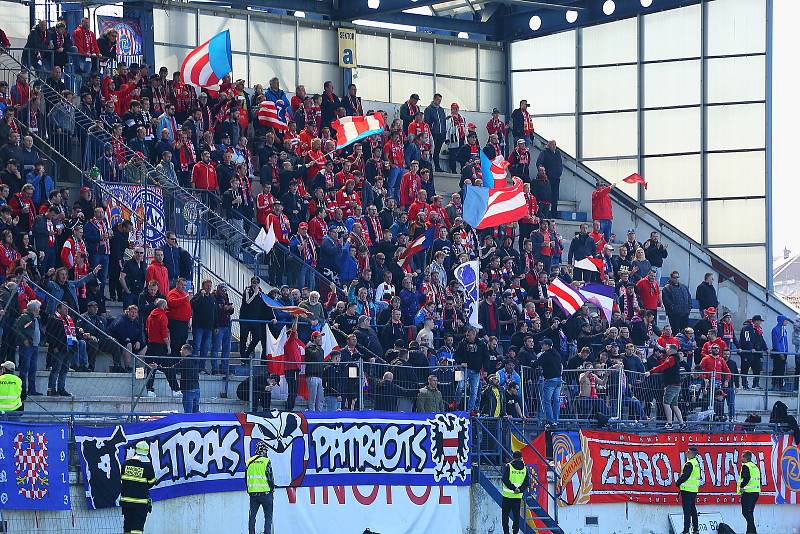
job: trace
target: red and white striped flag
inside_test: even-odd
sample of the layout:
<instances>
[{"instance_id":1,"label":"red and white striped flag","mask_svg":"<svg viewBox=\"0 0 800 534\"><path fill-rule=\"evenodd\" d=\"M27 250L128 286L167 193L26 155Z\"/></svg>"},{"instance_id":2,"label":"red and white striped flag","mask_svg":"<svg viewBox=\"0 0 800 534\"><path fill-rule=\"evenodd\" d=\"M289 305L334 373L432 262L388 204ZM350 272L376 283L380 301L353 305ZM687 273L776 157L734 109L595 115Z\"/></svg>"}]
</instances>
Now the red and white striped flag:
<instances>
[{"instance_id":1,"label":"red and white striped flag","mask_svg":"<svg viewBox=\"0 0 800 534\"><path fill-rule=\"evenodd\" d=\"M287 123L280 118L275 102L269 100L265 100L260 104L257 115L259 123L265 126L269 126L276 130L284 131L289 129Z\"/></svg>"},{"instance_id":2,"label":"red and white striped flag","mask_svg":"<svg viewBox=\"0 0 800 534\"><path fill-rule=\"evenodd\" d=\"M346 116L338 119L332 122L331 127L336 131L337 149L347 146L357 141L375 134L383 133L385 124L381 113L375 113L370 116Z\"/></svg>"},{"instance_id":3,"label":"red and white striped flag","mask_svg":"<svg viewBox=\"0 0 800 534\"><path fill-rule=\"evenodd\" d=\"M569 317L579 310L586 300L580 292L576 289L562 281L560 278L556 277L548 287L548 292L550 296L554 298L556 303L558 303Z\"/></svg>"}]
</instances>

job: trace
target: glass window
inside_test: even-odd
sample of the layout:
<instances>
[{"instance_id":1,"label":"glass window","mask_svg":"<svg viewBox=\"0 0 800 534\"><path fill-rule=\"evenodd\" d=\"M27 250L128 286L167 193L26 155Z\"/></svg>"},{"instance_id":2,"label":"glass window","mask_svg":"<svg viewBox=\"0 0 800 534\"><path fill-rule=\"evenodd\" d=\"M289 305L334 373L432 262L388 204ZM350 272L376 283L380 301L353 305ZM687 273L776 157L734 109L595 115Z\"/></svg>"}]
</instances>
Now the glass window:
<instances>
[{"instance_id":1,"label":"glass window","mask_svg":"<svg viewBox=\"0 0 800 534\"><path fill-rule=\"evenodd\" d=\"M765 148L765 113L763 104L710 106L707 111L708 123L707 142L709 150L730 150L756 148Z\"/></svg>"},{"instance_id":2,"label":"glass window","mask_svg":"<svg viewBox=\"0 0 800 534\"><path fill-rule=\"evenodd\" d=\"M575 155L575 116L545 117L533 117L535 131L547 139L555 139L559 147L568 154Z\"/></svg>"},{"instance_id":3,"label":"glass window","mask_svg":"<svg viewBox=\"0 0 800 534\"><path fill-rule=\"evenodd\" d=\"M437 92L447 96L450 102L458 102L461 110L468 111L476 111L476 81L472 80L463 80L438 76L436 82ZM431 86L429 91L418 90L413 92L418 92L423 101L426 97L429 101L433 94L432 83L432 79L428 78L431 82ZM397 75L393 74L392 83L394 86L394 81Z\"/></svg>"},{"instance_id":4,"label":"glass window","mask_svg":"<svg viewBox=\"0 0 800 534\"><path fill-rule=\"evenodd\" d=\"M606 180L610 182L615 182L638 171L638 161L634 157L633 159L621 159L590 161L584 161L583 163ZM638 185L621 182L615 188L620 191L633 198L638 199ZM563 147L563 143L559 140L559 146Z\"/></svg>"},{"instance_id":5,"label":"glass window","mask_svg":"<svg viewBox=\"0 0 800 534\"><path fill-rule=\"evenodd\" d=\"M654 203L647 203L646 206L661 217L689 236L693 241L701 242L701 202L656 202Z\"/></svg>"},{"instance_id":6,"label":"glass window","mask_svg":"<svg viewBox=\"0 0 800 534\"><path fill-rule=\"evenodd\" d=\"M588 27L583 29L583 44L582 48L583 56L583 66L605 64L635 62L637 58L637 18L629 18L618 21Z\"/></svg>"},{"instance_id":7,"label":"glass window","mask_svg":"<svg viewBox=\"0 0 800 534\"><path fill-rule=\"evenodd\" d=\"M544 71L512 73L512 106L516 109L520 100L527 99L535 114L575 113L575 70L558 70L556 71Z\"/></svg>"},{"instance_id":8,"label":"glass window","mask_svg":"<svg viewBox=\"0 0 800 534\"><path fill-rule=\"evenodd\" d=\"M295 26L270 22L262 20L251 19L250 30L251 52L259 54L283 56L289 58L294 58L295 54L295 45L294 38Z\"/></svg>"},{"instance_id":9,"label":"glass window","mask_svg":"<svg viewBox=\"0 0 800 534\"><path fill-rule=\"evenodd\" d=\"M371 100L383 102L390 102L389 87L389 75L388 71L373 69L359 68L357 71L357 77L352 80L358 87L358 94L365 100Z\"/></svg>"},{"instance_id":10,"label":"glass window","mask_svg":"<svg viewBox=\"0 0 800 534\"><path fill-rule=\"evenodd\" d=\"M645 159L643 172L648 184L648 188L645 192L646 200L657 200L693 198L698 199L701 195L701 158L699 154L695 155L660 157L650 157Z\"/></svg>"},{"instance_id":11,"label":"glass window","mask_svg":"<svg viewBox=\"0 0 800 534\"><path fill-rule=\"evenodd\" d=\"M766 251L765 247L715 247L710 250L761 285L765 285L766 259Z\"/></svg>"},{"instance_id":12,"label":"glass window","mask_svg":"<svg viewBox=\"0 0 800 534\"><path fill-rule=\"evenodd\" d=\"M503 84L480 82L480 111L488 113L491 113L492 109L496 107L501 110L501 117L505 115L505 116L510 118L510 112L504 110L505 92L505 85Z\"/></svg>"},{"instance_id":13,"label":"glass window","mask_svg":"<svg viewBox=\"0 0 800 534\"><path fill-rule=\"evenodd\" d=\"M249 88L250 84L248 79L248 56L245 54L232 53L232 73L233 81L240 78L245 80L245 86Z\"/></svg>"},{"instance_id":14,"label":"glass window","mask_svg":"<svg viewBox=\"0 0 800 534\"><path fill-rule=\"evenodd\" d=\"M649 111L644 112L644 153L650 155L700 151L701 118L700 107Z\"/></svg>"},{"instance_id":15,"label":"glass window","mask_svg":"<svg viewBox=\"0 0 800 534\"><path fill-rule=\"evenodd\" d=\"M708 59L708 102L713 103L765 100L765 56L749 56L745 57Z\"/></svg>"},{"instance_id":16,"label":"glass window","mask_svg":"<svg viewBox=\"0 0 800 534\"><path fill-rule=\"evenodd\" d=\"M390 43L391 63L392 69L396 69L407 70L413 72L433 72L433 42L410 40L399 38L393 36Z\"/></svg>"},{"instance_id":17,"label":"glass window","mask_svg":"<svg viewBox=\"0 0 800 534\"><path fill-rule=\"evenodd\" d=\"M388 68L388 38L384 36L356 33L357 64L360 66L366 66Z\"/></svg>"},{"instance_id":18,"label":"glass window","mask_svg":"<svg viewBox=\"0 0 800 534\"><path fill-rule=\"evenodd\" d=\"M153 9L153 38L155 42L192 46L193 47L197 45L196 38L196 14L193 12L189 12L173 9L167 11L159 9Z\"/></svg>"},{"instance_id":19,"label":"glass window","mask_svg":"<svg viewBox=\"0 0 800 534\"><path fill-rule=\"evenodd\" d=\"M477 77L476 70L476 47L466 46L451 45L438 42L435 47L437 74L448 75L473 78Z\"/></svg>"},{"instance_id":20,"label":"glass window","mask_svg":"<svg viewBox=\"0 0 800 534\"><path fill-rule=\"evenodd\" d=\"M673 9L646 15L643 22L644 44L644 60L648 61L694 57L699 57L701 53L701 9L700 4L677 9Z\"/></svg>"},{"instance_id":21,"label":"glass window","mask_svg":"<svg viewBox=\"0 0 800 534\"><path fill-rule=\"evenodd\" d=\"M735 200L707 201L707 232L709 244L758 243L765 243L765 199L741 199Z\"/></svg>"},{"instance_id":22,"label":"glass window","mask_svg":"<svg viewBox=\"0 0 800 534\"><path fill-rule=\"evenodd\" d=\"M712 153L707 155L707 197L761 196L765 195L765 152L759 150L758 152L722 153Z\"/></svg>"},{"instance_id":23,"label":"glass window","mask_svg":"<svg viewBox=\"0 0 800 534\"><path fill-rule=\"evenodd\" d=\"M231 18L214 15L208 15L201 13L199 17L199 43L203 43L210 39L217 34L227 29L230 30L231 49L235 51L241 51L243 52L247 50L247 39L246 20L242 18ZM171 36L172 28L170 23L169 29L170 35L168 42L174 42Z\"/></svg>"},{"instance_id":24,"label":"glass window","mask_svg":"<svg viewBox=\"0 0 800 534\"><path fill-rule=\"evenodd\" d=\"M549 35L533 39L511 43L511 69L523 69L565 67L575 67L575 31L569 31Z\"/></svg>"},{"instance_id":25,"label":"glass window","mask_svg":"<svg viewBox=\"0 0 800 534\"><path fill-rule=\"evenodd\" d=\"M410 95L416 93L420 95L422 103L431 100L433 93L433 80L432 76L393 72L391 78L391 102L402 103L408 100ZM439 84L440 93L446 94L441 84L443 79L438 79L436 84ZM466 108L462 102L459 103L462 109L474 109L474 87L473 89L473 108ZM453 100L448 100L447 102L455 101ZM446 102L445 106L450 106Z\"/></svg>"},{"instance_id":26,"label":"glass window","mask_svg":"<svg viewBox=\"0 0 800 534\"><path fill-rule=\"evenodd\" d=\"M635 109L637 105L637 68L634 64L630 66L587 68L582 69L583 80L582 99L582 107L584 112L595 111L610 111L628 109Z\"/></svg>"},{"instance_id":27,"label":"glass window","mask_svg":"<svg viewBox=\"0 0 800 534\"><path fill-rule=\"evenodd\" d=\"M299 26L298 30L299 52L300 58L320 60L338 63L338 39L336 30L328 30L312 27ZM337 79L341 79L340 75Z\"/></svg>"},{"instance_id":28,"label":"glass window","mask_svg":"<svg viewBox=\"0 0 800 534\"><path fill-rule=\"evenodd\" d=\"M173 46L154 45L154 51L157 65L166 67L171 72L177 71L185 58L188 51L186 48Z\"/></svg>"},{"instance_id":29,"label":"glass window","mask_svg":"<svg viewBox=\"0 0 800 534\"><path fill-rule=\"evenodd\" d=\"M334 86L334 92L340 95L343 93L341 85L341 72L337 65L331 65L299 61L299 79L306 89L309 94L313 94L317 92L322 92L323 85L325 81L332 81Z\"/></svg>"},{"instance_id":30,"label":"glass window","mask_svg":"<svg viewBox=\"0 0 800 534\"><path fill-rule=\"evenodd\" d=\"M265 86L268 84L268 80L275 76L279 78L282 89L294 92L296 79L295 70L295 64L293 60L260 57L256 56L250 56L250 74L255 83L260 83Z\"/></svg>"},{"instance_id":31,"label":"glass window","mask_svg":"<svg viewBox=\"0 0 800 534\"><path fill-rule=\"evenodd\" d=\"M620 156L633 156L637 154L637 124L635 111L626 113L614 113L594 115L586 115L582 117L583 124L582 141L584 158Z\"/></svg>"},{"instance_id":32,"label":"glass window","mask_svg":"<svg viewBox=\"0 0 800 534\"><path fill-rule=\"evenodd\" d=\"M644 106L648 108L684 105L699 105L701 98L701 64L700 60L653 63L644 65Z\"/></svg>"},{"instance_id":33,"label":"glass window","mask_svg":"<svg viewBox=\"0 0 800 534\"><path fill-rule=\"evenodd\" d=\"M480 78L486 80L491 80L505 83L506 76L504 55L502 51L493 49L480 48L479 52L480 74Z\"/></svg>"},{"instance_id":34,"label":"glass window","mask_svg":"<svg viewBox=\"0 0 800 534\"><path fill-rule=\"evenodd\" d=\"M713 56L746 53L765 52L766 42L766 9L765 0L715 0L708 3L708 54Z\"/></svg>"}]
</instances>

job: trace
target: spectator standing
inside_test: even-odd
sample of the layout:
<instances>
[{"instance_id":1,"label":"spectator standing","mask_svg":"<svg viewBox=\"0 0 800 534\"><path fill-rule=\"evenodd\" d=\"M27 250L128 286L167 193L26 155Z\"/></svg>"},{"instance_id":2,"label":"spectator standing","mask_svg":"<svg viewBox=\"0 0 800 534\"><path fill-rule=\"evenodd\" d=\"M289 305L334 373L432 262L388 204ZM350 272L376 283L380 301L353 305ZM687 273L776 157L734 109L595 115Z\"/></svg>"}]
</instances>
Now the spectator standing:
<instances>
[{"instance_id":1,"label":"spectator standing","mask_svg":"<svg viewBox=\"0 0 800 534\"><path fill-rule=\"evenodd\" d=\"M678 405L678 401L681 390L681 381L680 374L683 355L673 344L666 347L666 356L661 363L654 367L649 371L645 372L644 376L648 377L654 374L663 373L663 383L664 387L663 404L666 419L665 430L672 430L673 426L673 417L676 418L679 424L678 430L684 430L687 426L683 419L682 413Z\"/></svg>"},{"instance_id":2,"label":"spectator standing","mask_svg":"<svg viewBox=\"0 0 800 534\"><path fill-rule=\"evenodd\" d=\"M145 329L147 340L147 351L146 361L152 369L146 384L148 398L153 398L157 396L154 390L155 373L159 365L164 366L161 370L165 375L172 390L173 397L182 396L172 361L168 358L171 353L173 342L169 327L170 322L167 311L168 305L167 301L163 299L157 299L154 308L147 318Z\"/></svg>"},{"instance_id":3,"label":"spectator standing","mask_svg":"<svg viewBox=\"0 0 800 534\"><path fill-rule=\"evenodd\" d=\"M125 308L124 313L111 322L107 330L109 334L124 350L115 347L112 353L113 365L110 372L130 372L132 368L132 354L142 355L147 348L146 339L143 335L144 330L143 325L139 320L139 306L132 304ZM92 312L92 306L87 306L90 315ZM90 350L90 366L93 364Z\"/></svg>"},{"instance_id":4,"label":"spectator standing","mask_svg":"<svg viewBox=\"0 0 800 534\"><path fill-rule=\"evenodd\" d=\"M324 350L321 345L324 332L314 330L311 334L311 339L305 348L305 371L308 393L308 411L324 411L325 395L322 378L323 372L324 354Z\"/></svg>"},{"instance_id":5,"label":"spectator standing","mask_svg":"<svg viewBox=\"0 0 800 534\"><path fill-rule=\"evenodd\" d=\"M51 370L48 381L47 396L60 396L71 397L72 395L66 391L65 387L67 375L73 355L78 348L77 330L66 304L62 302L57 302L54 313L50 317L47 329L47 336L49 347L52 351Z\"/></svg>"},{"instance_id":6,"label":"spectator standing","mask_svg":"<svg viewBox=\"0 0 800 534\"><path fill-rule=\"evenodd\" d=\"M181 347L179 358L174 364L175 371L180 374L180 390L182 394L182 402L185 413L199 413L200 395L199 366L197 361L192 359L193 349L192 345L187 343Z\"/></svg>"},{"instance_id":7,"label":"spectator standing","mask_svg":"<svg viewBox=\"0 0 800 534\"><path fill-rule=\"evenodd\" d=\"M438 377L432 374L427 377L427 385L420 390L416 400L415 411L419 413L437 413L444 412L446 408L444 402L441 392L438 388Z\"/></svg>"},{"instance_id":8,"label":"spectator standing","mask_svg":"<svg viewBox=\"0 0 800 534\"><path fill-rule=\"evenodd\" d=\"M94 217L84 224L84 238L89 256L90 263L91 267L101 266L101 270L97 274L97 279L100 285L102 294L104 290L109 267L111 231L104 208L99 207L94 209Z\"/></svg>"},{"instance_id":9,"label":"spectator standing","mask_svg":"<svg viewBox=\"0 0 800 534\"><path fill-rule=\"evenodd\" d=\"M190 299L194 355L198 358L197 363L202 372L206 372L205 367L212 345L212 339L216 321L217 306L215 297L212 293L213 282L209 278L202 281L200 290ZM212 359L212 374L217 375L216 362Z\"/></svg>"},{"instance_id":10,"label":"spectator standing","mask_svg":"<svg viewBox=\"0 0 800 534\"><path fill-rule=\"evenodd\" d=\"M692 308L691 295L688 288L683 284L680 283L680 275L678 271L672 271L667 285L663 288L661 296L666 314L673 331L676 332L682 332L688 325L689 314Z\"/></svg>"},{"instance_id":11,"label":"spectator standing","mask_svg":"<svg viewBox=\"0 0 800 534\"><path fill-rule=\"evenodd\" d=\"M610 194L615 184L606 185L598 178L596 182L596 187L591 196L592 210L592 220L600 222L600 229L606 242L610 242L613 217L613 209Z\"/></svg>"},{"instance_id":12,"label":"spectator standing","mask_svg":"<svg viewBox=\"0 0 800 534\"><path fill-rule=\"evenodd\" d=\"M441 106L442 95L436 92L430 105L424 110L424 118L430 129L433 140L433 160L435 168L435 172L443 172L440 162L440 152L447 136L447 119L445 111Z\"/></svg>"},{"instance_id":13,"label":"spectator standing","mask_svg":"<svg viewBox=\"0 0 800 534\"><path fill-rule=\"evenodd\" d=\"M534 132L533 120L528 110L528 101L524 99L520 101L519 107L511 113L512 133L516 144L520 139L524 141L526 146L530 148L532 144Z\"/></svg>"},{"instance_id":14,"label":"spectator standing","mask_svg":"<svg viewBox=\"0 0 800 534\"><path fill-rule=\"evenodd\" d=\"M140 247L136 247L133 252L133 256L124 262L119 279L120 287L122 292L121 297L123 309L137 302L139 294L144 291L146 274L147 269L144 263L144 249Z\"/></svg>"},{"instance_id":15,"label":"spectator standing","mask_svg":"<svg viewBox=\"0 0 800 534\"><path fill-rule=\"evenodd\" d=\"M715 289L713 285L713 273L706 273L702 282L696 287L695 297L698 302L698 306L701 311L711 307L716 309L719 305L719 303Z\"/></svg>"},{"instance_id":16,"label":"spectator standing","mask_svg":"<svg viewBox=\"0 0 800 534\"><path fill-rule=\"evenodd\" d=\"M636 285L640 299L642 309L653 312L654 324L658 308L662 306L661 290L658 282L656 278L656 272L655 268L651 268L646 277L638 281Z\"/></svg>"},{"instance_id":17,"label":"spectator standing","mask_svg":"<svg viewBox=\"0 0 800 534\"><path fill-rule=\"evenodd\" d=\"M723 349L722 356L731 373L731 379L724 390L726 403L728 407L728 421L735 421L736 415L736 403L735 405L736 392L740 385L739 369L735 361L731 359L731 349Z\"/></svg>"},{"instance_id":18,"label":"spectator standing","mask_svg":"<svg viewBox=\"0 0 800 534\"><path fill-rule=\"evenodd\" d=\"M558 204L560 197L560 181L563 170L563 165L561 153L557 148L555 140L549 140L545 149L539 155L537 159L536 165L544 167L550 184L551 192L551 208L553 212L553 216L556 217L558 212Z\"/></svg>"},{"instance_id":19,"label":"spectator standing","mask_svg":"<svg viewBox=\"0 0 800 534\"><path fill-rule=\"evenodd\" d=\"M220 283L214 293L215 302L216 304L215 325L212 340L212 375L215 368L220 375L227 377L229 373L229 366L231 343L231 317L235 311L234 305L230 301L226 284Z\"/></svg>"},{"instance_id":20,"label":"spectator standing","mask_svg":"<svg viewBox=\"0 0 800 534\"><path fill-rule=\"evenodd\" d=\"M668 257L667 245L661 243L659 233L657 232L651 232L650 239L644 242L643 247L646 259L649 261L652 267L656 268L656 278L659 282L661 278L661 271L664 259Z\"/></svg>"},{"instance_id":21,"label":"spectator standing","mask_svg":"<svg viewBox=\"0 0 800 534\"><path fill-rule=\"evenodd\" d=\"M18 337L17 342L20 348L20 358L19 375L21 379L22 400L29 396L38 396L42 394L36 391L36 375L38 368L38 355L39 345L42 339L43 330L40 320L41 301L32 300L27 304L26 311L19 316L13 328Z\"/></svg>"},{"instance_id":22,"label":"spectator standing","mask_svg":"<svg viewBox=\"0 0 800 534\"><path fill-rule=\"evenodd\" d=\"M286 380L288 393L286 407L287 412L294 410L298 389L298 383L300 367L303 362L302 345L298 337L297 329L298 323L298 316L295 316L295 320L288 334L286 343L284 349L284 376Z\"/></svg>"},{"instance_id":23,"label":"spectator standing","mask_svg":"<svg viewBox=\"0 0 800 534\"><path fill-rule=\"evenodd\" d=\"M184 278L178 278L175 288L171 289L167 294L167 299L168 307L167 312L169 332L169 337L171 342L170 353L177 354L188 338L188 334L189 322L192 317L192 309L190 301L191 295L186 290L186 283Z\"/></svg>"},{"instance_id":24,"label":"spectator standing","mask_svg":"<svg viewBox=\"0 0 800 534\"><path fill-rule=\"evenodd\" d=\"M531 364L532 368L542 367L542 377L544 381L542 388L542 402L543 414L546 421L546 426L555 425L558 423L560 415L560 394L562 382L561 376L563 371L561 355L553 347L553 342L551 338L547 337L543 337L540 341L542 351L538 356Z\"/></svg>"},{"instance_id":25,"label":"spectator standing","mask_svg":"<svg viewBox=\"0 0 800 534\"><path fill-rule=\"evenodd\" d=\"M763 320L762 316L757 314L745 322L741 330L738 345L741 362L742 384L743 389L749 389L747 376L752 369L753 372L753 389L760 389L760 374L762 370L762 358L767 352L767 347L763 337Z\"/></svg>"},{"instance_id":26,"label":"spectator standing","mask_svg":"<svg viewBox=\"0 0 800 534\"><path fill-rule=\"evenodd\" d=\"M475 407L479 391L480 375L482 369L488 369L488 350L485 343L481 340L477 339L477 330L471 326L467 328L465 338L458 345L455 352L455 362L465 368L466 374L465 380L461 381L459 388L459 393L463 393L463 388L467 382L469 386L469 396L468 411L471 412Z\"/></svg>"},{"instance_id":27,"label":"spectator standing","mask_svg":"<svg viewBox=\"0 0 800 534\"><path fill-rule=\"evenodd\" d=\"M790 322L788 318L783 315L778 315L776 326L771 330L772 346L772 351L770 355L773 361L772 382L773 390L782 391L785 385L783 377L786 372L786 362L788 357L789 347L789 336L787 327Z\"/></svg>"},{"instance_id":28,"label":"spectator standing","mask_svg":"<svg viewBox=\"0 0 800 534\"><path fill-rule=\"evenodd\" d=\"M151 282L155 282L158 288L158 292L163 295L166 295L170 288L168 267L164 263L164 250L158 249L154 252L154 256L146 271L145 280L148 284Z\"/></svg>"}]
</instances>

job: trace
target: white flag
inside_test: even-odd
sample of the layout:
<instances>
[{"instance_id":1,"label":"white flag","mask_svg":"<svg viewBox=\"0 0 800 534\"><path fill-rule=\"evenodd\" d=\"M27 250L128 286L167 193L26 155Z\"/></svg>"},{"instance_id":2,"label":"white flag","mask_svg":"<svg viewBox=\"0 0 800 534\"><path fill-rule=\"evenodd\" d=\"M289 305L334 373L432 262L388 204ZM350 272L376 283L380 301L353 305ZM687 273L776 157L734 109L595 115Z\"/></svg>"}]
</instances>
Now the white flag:
<instances>
[{"instance_id":1,"label":"white flag","mask_svg":"<svg viewBox=\"0 0 800 534\"><path fill-rule=\"evenodd\" d=\"M327 321L321 331L323 333L322 346L324 354L326 361L334 350L340 350L340 348L329 324Z\"/></svg>"},{"instance_id":2,"label":"white flag","mask_svg":"<svg viewBox=\"0 0 800 534\"><path fill-rule=\"evenodd\" d=\"M270 252L276 242L276 238L273 224L268 224L269 230L267 231L262 227L259 233L254 242L256 246L262 250L265 254Z\"/></svg>"}]
</instances>

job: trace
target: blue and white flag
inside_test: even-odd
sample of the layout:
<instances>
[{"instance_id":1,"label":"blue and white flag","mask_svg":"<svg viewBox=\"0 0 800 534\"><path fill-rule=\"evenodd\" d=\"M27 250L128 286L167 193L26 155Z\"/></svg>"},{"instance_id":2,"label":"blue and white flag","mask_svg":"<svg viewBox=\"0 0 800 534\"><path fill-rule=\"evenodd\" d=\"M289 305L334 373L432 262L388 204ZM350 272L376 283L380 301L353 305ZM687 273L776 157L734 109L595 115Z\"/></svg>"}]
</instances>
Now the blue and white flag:
<instances>
[{"instance_id":1,"label":"blue and white flag","mask_svg":"<svg viewBox=\"0 0 800 534\"><path fill-rule=\"evenodd\" d=\"M455 278L465 290L465 315L469 324L474 327L482 328L478 321L479 291L479 279L480 267L479 260L475 260L463 263L456 267L455 272Z\"/></svg>"},{"instance_id":2,"label":"blue and white flag","mask_svg":"<svg viewBox=\"0 0 800 534\"><path fill-rule=\"evenodd\" d=\"M603 284L595 283L587 283L579 290L587 301L591 302L601 308L607 320L611 322L612 311L615 299L615 287Z\"/></svg>"}]
</instances>

